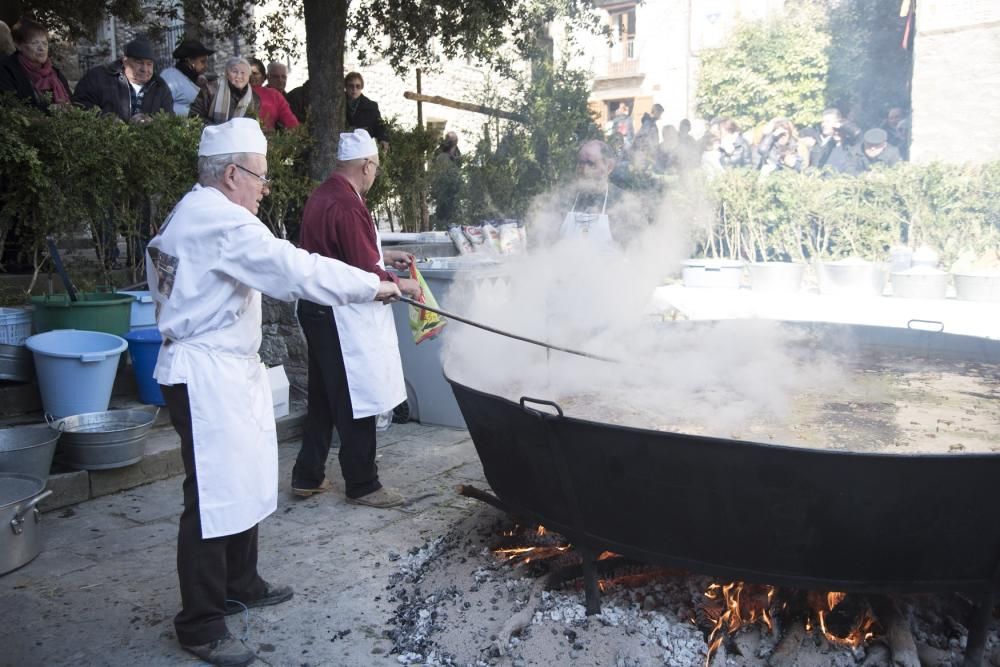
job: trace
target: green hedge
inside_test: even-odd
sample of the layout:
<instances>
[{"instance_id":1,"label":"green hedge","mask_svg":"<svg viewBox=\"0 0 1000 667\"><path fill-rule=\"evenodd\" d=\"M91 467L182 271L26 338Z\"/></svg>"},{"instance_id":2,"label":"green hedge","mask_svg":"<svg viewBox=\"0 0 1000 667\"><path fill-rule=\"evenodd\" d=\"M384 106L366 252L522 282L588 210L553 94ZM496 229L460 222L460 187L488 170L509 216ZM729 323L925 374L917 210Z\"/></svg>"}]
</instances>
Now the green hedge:
<instances>
[{"instance_id":1,"label":"green hedge","mask_svg":"<svg viewBox=\"0 0 1000 667\"><path fill-rule=\"evenodd\" d=\"M697 221L696 251L701 255L759 260L786 259L804 261L854 256L871 260L885 259L889 248L904 239L913 247L926 243L940 252L944 265L949 266L962 254L1000 247L1000 161L977 166L907 163L853 177L814 173L776 172L765 177L748 169L726 171L707 184L674 188L668 196L673 197L674 210Z\"/></svg>"}]
</instances>

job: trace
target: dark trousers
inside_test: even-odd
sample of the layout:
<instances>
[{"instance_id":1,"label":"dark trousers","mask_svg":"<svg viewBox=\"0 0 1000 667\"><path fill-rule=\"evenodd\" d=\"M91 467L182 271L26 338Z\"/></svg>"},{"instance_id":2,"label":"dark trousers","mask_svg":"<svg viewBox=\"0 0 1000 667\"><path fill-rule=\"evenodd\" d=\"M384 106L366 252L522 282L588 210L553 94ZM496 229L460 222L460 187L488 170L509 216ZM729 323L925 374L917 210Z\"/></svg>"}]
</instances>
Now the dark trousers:
<instances>
[{"instance_id":1,"label":"dark trousers","mask_svg":"<svg viewBox=\"0 0 1000 667\"><path fill-rule=\"evenodd\" d=\"M202 539L189 398L186 385L161 386L172 423L181 440L181 450L185 471L183 486L184 507L179 524L177 564L183 610L174 619L176 633L181 645L201 645L223 637L227 631L224 616L226 599L249 601L266 594L266 584L257 573L258 543L258 526L237 534L209 539Z\"/></svg>"},{"instance_id":2,"label":"dark trousers","mask_svg":"<svg viewBox=\"0 0 1000 667\"><path fill-rule=\"evenodd\" d=\"M346 496L357 499L381 488L375 461L376 449L376 416L354 419L341 345L331 308L300 299L298 310L298 318L307 339L309 364L307 415L303 427L302 445L292 472L292 486L299 488L316 488L325 479L325 469L334 425L341 441L338 456L346 487Z\"/></svg>"}]
</instances>

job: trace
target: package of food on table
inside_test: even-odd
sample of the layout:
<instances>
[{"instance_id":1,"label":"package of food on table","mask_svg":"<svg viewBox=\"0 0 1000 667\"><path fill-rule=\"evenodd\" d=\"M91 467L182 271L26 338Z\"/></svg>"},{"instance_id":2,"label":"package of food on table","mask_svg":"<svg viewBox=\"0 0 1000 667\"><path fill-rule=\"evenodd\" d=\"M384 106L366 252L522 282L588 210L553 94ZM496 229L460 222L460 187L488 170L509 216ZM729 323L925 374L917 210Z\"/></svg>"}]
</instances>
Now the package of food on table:
<instances>
[{"instance_id":1,"label":"package of food on table","mask_svg":"<svg viewBox=\"0 0 1000 667\"><path fill-rule=\"evenodd\" d=\"M455 225L448 228L448 233L460 255L472 254L474 250L473 246L463 232L461 226Z\"/></svg>"},{"instance_id":2,"label":"package of food on table","mask_svg":"<svg viewBox=\"0 0 1000 667\"><path fill-rule=\"evenodd\" d=\"M442 331L446 323L445 319L436 313L411 305L409 305L409 324L416 344L435 337ZM439 307L425 280L415 264L410 264L410 277L418 282L421 289L421 295L415 300L433 308Z\"/></svg>"},{"instance_id":3,"label":"package of food on table","mask_svg":"<svg viewBox=\"0 0 1000 667\"><path fill-rule=\"evenodd\" d=\"M489 250L497 254L501 254L502 252L499 231L497 227L490 221L484 221L482 225L482 231L485 238L485 244Z\"/></svg>"},{"instance_id":4,"label":"package of food on table","mask_svg":"<svg viewBox=\"0 0 1000 667\"><path fill-rule=\"evenodd\" d=\"M498 227L499 232L500 248L501 254L516 254L523 250L522 238L518 230L517 220L505 220Z\"/></svg>"},{"instance_id":5,"label":"package of food on table","mask_svg":"<svg viewBox=\"0 0 1000 667\"><path fill-rule=\"evenodd\" d=\"M483 252L489 252L489 248L486 247L486 237L481 227L470 225L462 226L463 233L476 253Z\"/></svg>"}]
</instances>

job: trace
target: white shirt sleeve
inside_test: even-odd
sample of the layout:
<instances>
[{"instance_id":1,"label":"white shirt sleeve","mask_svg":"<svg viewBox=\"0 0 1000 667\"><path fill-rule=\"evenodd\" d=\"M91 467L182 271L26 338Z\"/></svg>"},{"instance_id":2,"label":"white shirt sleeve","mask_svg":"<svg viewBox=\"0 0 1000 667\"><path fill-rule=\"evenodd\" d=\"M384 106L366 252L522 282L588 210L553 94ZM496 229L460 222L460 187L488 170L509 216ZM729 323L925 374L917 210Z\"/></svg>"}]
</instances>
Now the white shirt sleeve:
<instances>
[{"instance_id":1,"label":"white shirt sleeve","mask_svg":"<svg viewBox=\"0 0 1000 667\"><path fill-rule=\"evenodd\" d=\"M222 237L218 270L233 279L276 299L287 301L303 298L323 305L336 306L373 301L380 281L377 275L348 265L340 261L309 253L284 240L276 238L264 224L256 219L233 227Z\"/></svg>"}]
</instances>

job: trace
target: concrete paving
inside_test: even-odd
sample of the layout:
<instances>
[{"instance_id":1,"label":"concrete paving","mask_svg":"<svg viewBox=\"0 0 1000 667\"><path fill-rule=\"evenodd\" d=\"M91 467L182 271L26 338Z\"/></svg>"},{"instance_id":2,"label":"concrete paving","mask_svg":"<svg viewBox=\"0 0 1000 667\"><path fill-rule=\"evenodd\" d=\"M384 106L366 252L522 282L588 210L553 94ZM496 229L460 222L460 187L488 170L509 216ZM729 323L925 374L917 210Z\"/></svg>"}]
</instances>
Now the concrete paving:
<instances>
[{"instance_id":1,"label":"concrete paving","mask_svg":"<svg viewBox=\"0 0 1000 667\"><path fill-rule=\"evenodd\" d=\"M250 611L248 625L242 616L229 616L229 629L238 636L245 634L261 665L364 665L397 664L383 632L395 606L384 592L395 567L388 554L403 554L446 532L451 526L481 508L481 503L456 495L455 486L465 483L485 486L482 469L467 431L405 423L379 435L378 459L383 483L400 489L411 501L400 509L379 510L346 504L335 450L331 452L328 475L335 485L334 491L307 499L292 498L289 489L290 470L298 449L298 439L279 446L281 492L277 511L260 525L260 572L269 581L293 585L296 597L283 605ZM180 607L175 565L177 521L182 507L181 475L43 514L44 550L33 562L0 578L0 665L167 665L199 663L177 646L171 619Z\"/></svg>"}]
</instances>

